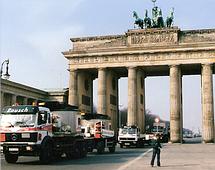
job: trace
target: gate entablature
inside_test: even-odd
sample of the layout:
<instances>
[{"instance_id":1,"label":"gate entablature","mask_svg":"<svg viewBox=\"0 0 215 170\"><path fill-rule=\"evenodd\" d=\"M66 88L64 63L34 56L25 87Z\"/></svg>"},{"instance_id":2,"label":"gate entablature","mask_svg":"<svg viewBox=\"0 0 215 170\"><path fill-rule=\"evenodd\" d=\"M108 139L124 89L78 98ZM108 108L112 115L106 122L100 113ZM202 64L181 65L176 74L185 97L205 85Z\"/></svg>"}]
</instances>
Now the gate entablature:
<instances>
[{"instance_id":1,"label":"gate entablature","mask_svg":"<svg viewBox=\"0 0 215 170\"><path fill-rule=\"evenodd\" d=\"M155 46L159 49L160 46L167 48L171 45L176 46L174 47L186 45L188 47L192 45L199 45L203 43L208 45L212 43L214 47L215 39L215 29L192 30L186 31L182 31L176 27L171 28L151 29L137 29L129 30L123 35L119 35L97 36L93 37L71 38L73 45L71 50L62 53L67 57L71 56L77 56L78 53L80 56L88 54L93 54L95 51L100 53L105 52L112 52L120 50L121 51L129 50L130 47L140 47L144 49L143 47L155 47Z\"/></svg>"},{"instance_id":2,"label":"gate entablature","mask_svg":"<svg viewBox=\"0 0 215 170\"><path fill-rule=\"evenodd\" d=\"M71 68L80 69L89 69L103 67L117 68L118 67L141 66L157 66L161 65L184 64L184 65L189 64L215 63L215 29L206 29L200 30L182 31L176 27L171 28L151 29L138 29L130 30L123 35L101 36L92 37L74 38L70 39L73 43L73 48L63 53L68 60Z\"/></svg>"}]
</instances>

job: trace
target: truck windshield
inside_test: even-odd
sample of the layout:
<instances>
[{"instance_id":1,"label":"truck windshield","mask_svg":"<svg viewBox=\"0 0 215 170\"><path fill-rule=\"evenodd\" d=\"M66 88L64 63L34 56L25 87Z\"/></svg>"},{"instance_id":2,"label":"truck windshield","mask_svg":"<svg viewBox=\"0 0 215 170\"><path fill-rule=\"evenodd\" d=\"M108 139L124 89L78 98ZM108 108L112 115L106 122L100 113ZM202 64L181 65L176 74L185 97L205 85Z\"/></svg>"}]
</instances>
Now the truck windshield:
<instances>
[{"instance_id":1,"label":"truck windshield","mask_svg":"<svg viewBox=\"0 0 215 170\"><path fill-rule=\"evenodd\" d=\"M128 130L128 134L136 134L136 129L130 128Z\"/></svg>"},{"instance_id":2,"label":"truck windshield","mask_svg":"<svg viewBox=\"0 0 215 170\"><path fill-rule=\"evenodd\" d=\"M20 105L18 106L7 106L2 109L0 117L0 126L5 127L12 127L16 126L23 127L32 127L35 125L36 119L36 112L37 114L39 110L37 106L25 105Z\"/></svg>"},{"instance_id":3,"label":"truck windshield","mask_svg":"<svg viewBox=\"0 0 215 170\"><path fill-rule=\"evenodd\" d=\"M19 114L21 113L17 114L15 113L13 114L1 114L0 119L0 126L5 127L13 127L17 126L22 127L33 127L35 125L36 115L34 114Z\"/></svg>"},{"instance_id":4,"label":"truck windshield","mask_svg":"<svg viewBox=\"0 0 215 170\"><path fill-rule=\"evenodd\" d=\"M130 128L126 128L122 129L122 132L120 133L124 134L128 134L126 133L131 134L136 134L136 129Z\"/></svg>"},{"instance_id":5,"label":"truck windshield","mask_svg":"<svg viewBox=\"0 0 215 170\"><path fill-rule=\"evenodd\" d=\"M159 126L158 127L154 126L152 130L152 132L163 132L164 130L164 128Z\"/></svg>"}]
</instances>

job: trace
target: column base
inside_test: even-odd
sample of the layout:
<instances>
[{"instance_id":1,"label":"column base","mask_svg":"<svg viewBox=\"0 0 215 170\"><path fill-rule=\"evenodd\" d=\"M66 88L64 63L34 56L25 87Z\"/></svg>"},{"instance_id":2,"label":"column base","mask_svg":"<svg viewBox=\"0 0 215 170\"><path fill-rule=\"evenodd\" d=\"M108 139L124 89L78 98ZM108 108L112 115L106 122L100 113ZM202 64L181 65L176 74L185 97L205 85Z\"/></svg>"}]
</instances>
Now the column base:
<instances>
[{"instance_id":1,"label":"column base","mask_svg":"<svg viewBox=\"0 0 215 170\"><path fill-rule=\"evenodd\" d=\"M215 142L212 138L211 140L203 140L202 143L205 144L215 143Z\"/></svg>"}]
</instances>

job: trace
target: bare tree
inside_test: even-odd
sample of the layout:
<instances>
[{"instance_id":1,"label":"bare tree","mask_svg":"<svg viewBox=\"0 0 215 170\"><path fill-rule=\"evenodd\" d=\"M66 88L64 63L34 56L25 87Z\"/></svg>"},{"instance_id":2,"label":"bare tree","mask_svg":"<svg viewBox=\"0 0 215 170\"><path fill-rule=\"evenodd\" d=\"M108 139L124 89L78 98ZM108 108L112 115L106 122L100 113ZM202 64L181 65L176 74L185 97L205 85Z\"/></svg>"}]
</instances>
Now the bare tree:
<instances>
[{"instance_id":1,"label":"bare tree","mask_svg":"<svg viewBox=\"0 0 215 170\"><path fill-rule=\"evenodd\" d=\"M153 124L155 120L155 118L159 118L159 119L161 118L157 115L153 114L152 113L149 109L146 109L145 116L145 124L146 130L150 131L153 127ZM128 112L127 108L122 108L124 109L120 110L120 114L121 118L120 121L121 119L121 124L122 126L127 124L127 112ZM161 121L162 123L162 120Z\"/></svg>"}]
</instances>

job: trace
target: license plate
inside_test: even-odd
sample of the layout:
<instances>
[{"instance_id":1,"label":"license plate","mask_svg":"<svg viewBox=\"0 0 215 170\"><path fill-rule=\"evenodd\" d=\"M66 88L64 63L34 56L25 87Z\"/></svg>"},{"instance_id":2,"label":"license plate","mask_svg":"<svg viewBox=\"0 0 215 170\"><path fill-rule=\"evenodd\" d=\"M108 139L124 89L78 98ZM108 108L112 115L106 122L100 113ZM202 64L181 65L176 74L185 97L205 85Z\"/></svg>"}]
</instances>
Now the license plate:
<instances>
[{"instance_id":1,"label":"license plate","mask_svg":"<svg viewBox=\"0 0 215 170\"><path fill-rule=\"evenodd\" d=\"M19 148L9 148L9 151L19 151Z\"/></svg>"},{"instance_id":2,"label":"license plate","mask_svg":"<svg viewBox=\"0 0 215 170\"><path fill-rule=\"evenodd\" d=\"M129 146L131 144L129 143L125 143L126 146Z\"/></svg>"},{"instance_id":3,"label":"license plate","mask_svg":"<svg viewBox=\"0 0 215 170\"><path fill-rule=\"evenodd\" d=\"M23 138L30 138L30 134L28 133L22 133L21 136Z\"/></svg>"}]
</instances>

